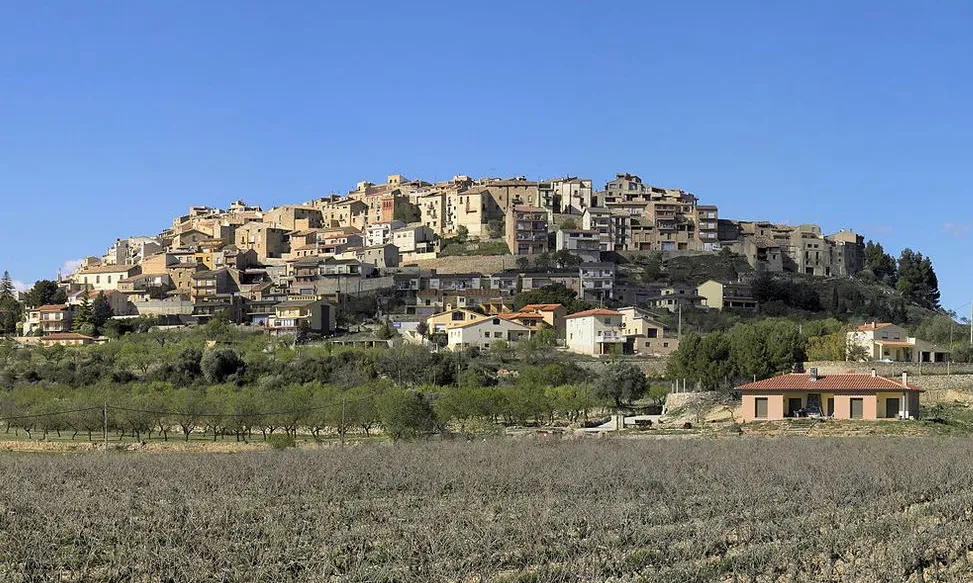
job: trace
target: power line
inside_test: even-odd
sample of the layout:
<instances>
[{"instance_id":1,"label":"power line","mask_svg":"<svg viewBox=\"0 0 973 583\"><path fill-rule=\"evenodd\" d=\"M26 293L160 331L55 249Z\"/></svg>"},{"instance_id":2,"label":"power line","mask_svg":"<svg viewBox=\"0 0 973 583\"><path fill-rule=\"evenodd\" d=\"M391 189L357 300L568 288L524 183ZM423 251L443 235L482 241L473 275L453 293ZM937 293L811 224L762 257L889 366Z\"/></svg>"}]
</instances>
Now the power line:
<instances>
[{"instance_id":1,"label":"power line","mask_svg":"<svg viewBox=\"0 0 973 583\"><path fill-rule=\"evenodd\" d=\"M228 418L263 417L279 415L289 415L342 407L366 401L373 397L362 397L350 401L345 398L341 400L324 405L295 409L245 413L195 413L187 411L172 411L132 408L107 404L103 406L90 407L12 416L0 417L0 421L4 421L45 417L51 417L73 413L92 411L112 410L136 413L144 413L166 417L173 416L189 416L199 418Z\"/></svg>"},{"instance_id":2,"label":"power line","mask_svg":"<svg viewBox=\"0 0 973 583\"><path fill-rule=\"evenodd\" d=\"M89 407L85 408L41 413L14 416L0 417L0 421L14 420L62 415L72 413L96 410L101 411L103 407Z\"/></svg>"}]
</instances>

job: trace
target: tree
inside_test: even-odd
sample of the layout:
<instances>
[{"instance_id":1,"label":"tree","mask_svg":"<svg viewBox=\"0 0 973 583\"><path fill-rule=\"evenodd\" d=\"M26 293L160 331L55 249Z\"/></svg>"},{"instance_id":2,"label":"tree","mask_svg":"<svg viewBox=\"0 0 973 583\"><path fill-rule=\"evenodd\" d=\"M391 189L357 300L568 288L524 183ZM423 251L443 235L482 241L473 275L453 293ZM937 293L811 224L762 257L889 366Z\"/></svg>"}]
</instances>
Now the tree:
<instances>
[{"instance_id":1,"label":"tree","mask_svg":"<svg viewBox=\"0 0 973 583\"><path fill-rule=\"evenodd\" d=\"M897 273L896 263L894 259L891 255L887 254L881 244L870 240L865 244L864 256L866 268L871 271L878 280L883 281L891 285L895 285Z\"/></svg>"},{"instance_id":2,"label":"tree","mask_svg":"<svg viewBox=\"0 0 973 583\"><path fill-rule=\"evenodd\" d=\"M463 225L461 225L456 229L455 238L459 243L467 243L469 235L469 231L467 227Z\"/></svg>"},{"instance_id":3,"label":"tree","mask_svg":"<svg viewBox=\"0 0 973 583\"><path fill-rule=\"evenodd\" d=\"M842 361L846 359L847 355L847 335L843 331L830 334L810 337L807 340L807 356L809 361Z\"/></svg>"},{"instance_id":4,"label":"tree","mask_svg":"<svg viewBox=\"0 0 973 583\"><path fill-rule=\"evenodd\" d=\"M94 328L96 333L100 334L103 327L114 315L113 309L103 291L99 293L91 304L89 322Z\"/></svg>"},{"instance_id":5,"label":"tree","mask_svg":"<svg viewBox=\"0 0 973 583\"><path fill-rule=\"evenodd\" d=\"M598 378L594 386L595 394L599 397L613 400L616 407L621 407L623 402L630 403L640 398L645 394L647 387L646 375L634 364L623 362L616 362L608 365Z\"/></svg>"},{"instance_id":6,"label":"tree","mask_svg":"<svg viewBox=\"0 0 973 583\"><path fill-rule=\"evenodd\" d=\"M562 221L560 225L560 230L577 230L578 228L576 221L572 218L569 218Z\"/></svg>"},{"instance_id":7,"label":"tree","mask_svg":"<svg viewBox=\"0 0 973 583\"><path fill-rule=\"evenodd\" d=\"M377 399L376 407L381 425L385 432L394 440L398 440L416 437L434 430L436 417L433 409L423 395L409 390L392 389L384 392Z\"/></svg>"},{"instance_id":8,"label":"tree","mask_svg":"<svg viewBox=\"0 0 973 583\"><path fill-rule=\"evenodd\" d=\"M505 233L505 219L491 219L487 224L487 229L489 237L493 239L500 239L504 237Z\"/></svg>"},{"instance_id":9,"label":"tree","mask_svg":"<svg viewBox=\"0 0 973 583\"><path fill-rule=\"evenodd\" d=\"M805 361L805 341L796 325L787 320L765 320L757 322L737 325L728 333L730 368L722 373L731 379L764 378L792 370L794 363ZM713 358L713 355L705 355L704 358Z\"/></svg>"},{"instance_id":10,"label":"tree","mask_svg":"<svg viewBox=\"0 0 973 583\"><path fill-rule=\"evenodd\" d=\"M429 327L425 321L420 321L416 327L416 333L423 337L427 337L429 331Z\"/></svg>"},{"instance_id":11,"label":"tree","mask_svg":"<svg viewBox=\"0 0 973 583\"><path fill-rule=\"evenodd\" d=\"M7 296L12 296L14 291L15 291L11 276L10 276L9 272L5 270L0 278L0 297Z\"/></svg>"},{"instance_id":12,"label":"tree","mask_svg":"<svg viewBox=\"0 0 973 583\"><path fill-rule=\"evenodd\" d=\"M654 251L648 254L645 258L640 260L639 263L643 269L642 276L643 280L647 282L656 282L664 278L662 254Z\"/></svg>"},{"instance_id":13,"label":"tree","mask_svg":"<svg viewBox=\"0 0 973 583\"><path fill-rule=\"evenodd\" d=\"M232 380L238 379L245 368L245 364L239 357L235 351L229 348L217 348L204 354L200 362L200 368L207 381L212 384L217 384Z\"/></svg>"},{"instance_id":14,"label":"tree","mask_svg":"<svg viewBox=\"0 0 973 583\"><path fill-rule=\"evenodd\" d=\"M895 287L906 299L921 307L934 310L939 308L940 291L938 285L938 279L933 269L931 259L918 252L914 252L907 247L901 253L898 264L898 279Z\"/></svg>"},{"instance_id":15,"label":"tree","mask_svg":"<svg viewBox=\"0 0 973 583\"><path fill-rule=\"evenodd\" d=\"M87 290L81 296L80 304L77 306L72 319L72 329L76 332L83 333L82 328L88 329L85 327L90 323L91 315L91 303L90 303Z\"/></svg>"},{"instance_id":16,"label":"tree","mask_svg":"<svg viewBox=\"0 0 973 583\"><path fill-rule=\"evenodd\" d=\"M67 296L65 291L59 287L55 281L47 280L39 280L23 295L22 299L27 306L34 307L38 307L42 305L64 304L67 300Z\"/></svg>"},{"instance_id":17,"label":"tree","mask_svg":"<svg viewBox=\"0 0 973 583\"><path fill-rule=\"evenodd\" d=\"M550 259L554 266L561 269L576 267L582 263L582 259L578 256L565 249L562 249L551 254Z\"/></svg>"},{"instance_id":18,"label":"tree","mask_svg":"<svg viewBox=\"0 0 973 583\"><path fill-rule=\"evenodd\" d=\"M14 295L14 286L12 281L8 272L4 271L2 278L0 278L0 334L12 334L16 332L18 323L21 316L21 305Z\"/></svg>"}]
</instances>

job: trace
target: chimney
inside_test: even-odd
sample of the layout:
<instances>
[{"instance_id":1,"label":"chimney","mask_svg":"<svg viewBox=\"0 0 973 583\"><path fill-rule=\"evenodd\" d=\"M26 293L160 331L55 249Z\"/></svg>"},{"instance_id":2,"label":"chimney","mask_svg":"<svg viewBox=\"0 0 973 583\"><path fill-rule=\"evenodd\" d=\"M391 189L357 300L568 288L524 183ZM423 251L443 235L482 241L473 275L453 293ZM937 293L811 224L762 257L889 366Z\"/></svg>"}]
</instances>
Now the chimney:
<instances>
[{"instance_id":1,"label":"chimney","mask_svg":"<svg viewBox=\"0 0 973 583\"><path fill-rule=\"evenodd\" d=\"M908 373L907 371L903 371L902 376L902 385L906 387L908 387Z\"/></svg>"},{"instance_id":2,"label":"chimney","mask_svg":"<svg viewBox=\"0 0 973 583\"><path fill-rule=\"evenodd\" d=\"M871 375L872 377L876 377L877 376L877 372L875 368L872 368L871 371Z\"/></svg>"},{"instance_id":3,"label":"chimney","mask_svg":"<svg viewBox=\"0 0 973 583\"><path fill-rule=\"evenodd\" d=\"M808 369L808 374L812 381L817 381L818 379L818 369L815 367L813 367Z\"/></svg>"}]
</instances>

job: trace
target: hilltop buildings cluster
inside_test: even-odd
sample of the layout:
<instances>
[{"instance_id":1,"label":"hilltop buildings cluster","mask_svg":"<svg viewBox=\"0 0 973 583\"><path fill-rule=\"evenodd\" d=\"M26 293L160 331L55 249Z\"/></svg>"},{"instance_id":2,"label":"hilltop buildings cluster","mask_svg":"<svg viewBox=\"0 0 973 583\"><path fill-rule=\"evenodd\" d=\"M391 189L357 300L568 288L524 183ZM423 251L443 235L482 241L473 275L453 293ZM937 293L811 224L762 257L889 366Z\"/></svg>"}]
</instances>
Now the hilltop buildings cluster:
<instances>
[{"instance_id":1,"label":"hilltop buildings cluster","mask_svg":"<svg viewBox=\"0 0 973 583\"><path fill-rule=\"evenodd\" d=\"M384 184L361 182L351 192L265 210L236 200L224 210L196 205L157 235L120 238L102 256L85 258L76 272L62 275L60 283L70 294L68 305L36 307L28 311L24 335L68 334L73 306L99 292L107 297L117 318L147 315L178 324L203 323L220 312L239 323L260 327L273 335L294 334L303 329L327 335L334 331L346 298L370 294L384 296L389 318L412 338L419 323L431 318L430 328L443 332L450 348L491 345L487 338L516 342L550 326L568 349L595 355L617 350L654 354L670 351L677 345L647 309L677 311L684 307L751 310L757 307L746 281L711 281L699 286L616 283L616 259L623 254L659 252L667 256L718 253L726 248L744 257L756 269L821 276L849 276L863 269L863 237L847 230L825 236L817 225L790 225L723 219L716 205L702 204L692 192L644 184L637 175L619 174L598 190L588 178L568 177L544 181L459 177L434 183L390 175ZM515 294L559 283L600 308L579 314L561 313L563 306L514 309ZM533 261L562 252L575 260L540 271L524 268ZM445 247L460 244L464 248L462 262L443 259ZM480 246L492 249L493 257L477 256Z\"/></svg>"}]
</instances>

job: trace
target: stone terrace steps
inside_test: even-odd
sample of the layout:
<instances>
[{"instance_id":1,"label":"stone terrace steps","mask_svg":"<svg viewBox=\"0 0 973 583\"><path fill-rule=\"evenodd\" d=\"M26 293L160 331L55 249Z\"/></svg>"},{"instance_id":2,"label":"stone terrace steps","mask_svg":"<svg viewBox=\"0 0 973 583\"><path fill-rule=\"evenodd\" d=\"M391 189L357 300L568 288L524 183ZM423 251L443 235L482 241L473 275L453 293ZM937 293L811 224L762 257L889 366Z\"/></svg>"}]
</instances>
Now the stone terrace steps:
<instances>
[{"instance_id":1,"label":"stone terrace steps","mask_svg":"<svg viewBox=\"0 0 973 583\"><path fill-rule=\"evenodd\" d=\"M795 419L787 421L784 425L783 429L784 435L807 435L813 427L817 424L818 420L805 418L803 419Z\"/></svg>"}]
</instances>

